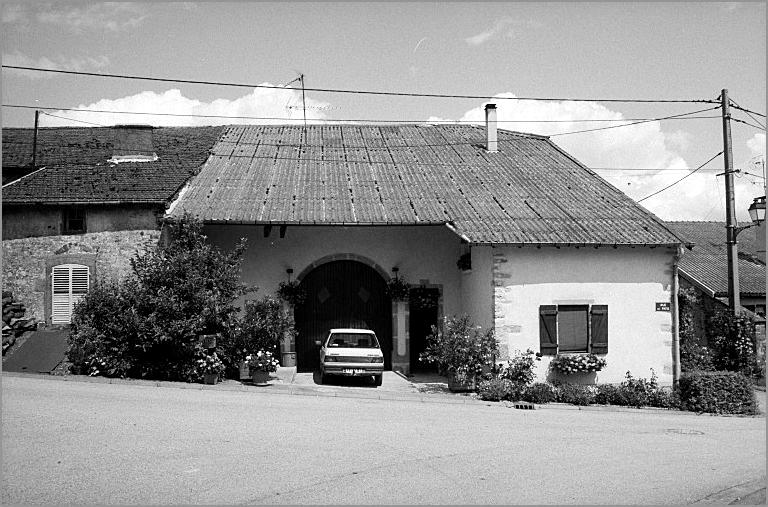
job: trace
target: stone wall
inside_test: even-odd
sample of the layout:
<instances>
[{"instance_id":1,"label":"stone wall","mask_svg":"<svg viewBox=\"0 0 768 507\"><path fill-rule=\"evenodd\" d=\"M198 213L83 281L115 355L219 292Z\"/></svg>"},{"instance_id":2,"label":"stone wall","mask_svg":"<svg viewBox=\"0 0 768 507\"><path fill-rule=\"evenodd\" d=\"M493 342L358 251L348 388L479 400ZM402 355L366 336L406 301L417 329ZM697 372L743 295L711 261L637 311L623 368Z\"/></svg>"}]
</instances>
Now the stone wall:
<instances>
[{"instance_id":1,"label":"stone wall","mask_svg":"<svg viewBox=\"0 0 768 507\"><path fill-rule=\"evenodd\" d=\"M164 211L161 207L150 205L122 204L124 205L89 205L85 210L86 229L89 233L113 231L125 231L132 230L137 231L154 229L158 227L158 218ZM63 207L53 205L32 207L26 206L3 205L2 227L3 239L12 239L45 236L58 236L62 234Z\"/></svg>"},{"instance_id":2,"label":"stone wall","mask_svg":"<svg viewBox=\"0 0 768 507\"><path fill-rule=\"evenodd\" d=\"M3 289L12 291L15 297L26 305L27 316L34 317L42 322L50 323L50 270L51 266L67 263L77 263L92 266L91 284L98 280L109 278L118 279L130 272L130 260L138 251L142 252L157 245L161 231L153 230L135 230L133 231L103 232L66 236L56 236L3 240L2 245L2 277Z\"/></svg>"}]
</instances>

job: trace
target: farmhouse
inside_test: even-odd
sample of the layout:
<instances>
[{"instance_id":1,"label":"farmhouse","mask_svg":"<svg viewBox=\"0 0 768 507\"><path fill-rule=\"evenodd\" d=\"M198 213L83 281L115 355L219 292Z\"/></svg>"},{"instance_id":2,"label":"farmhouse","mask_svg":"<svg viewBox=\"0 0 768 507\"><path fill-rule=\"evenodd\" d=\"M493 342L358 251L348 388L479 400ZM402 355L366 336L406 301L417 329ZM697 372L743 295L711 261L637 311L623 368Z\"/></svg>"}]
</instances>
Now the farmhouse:
<instances>
[{"instance_id":1,"label":"farmhouse","mask_svg":"<svg viewBox=\"0 0 768 507\"><path fill-rule=\"evenodd\" d=\"M187 182L165 217L173 221L188 213L203 220L209 241L230 249L241 236L249 240L242 273L243 281L259 287L261 295L275 292L281 282L298 281L308 296L293 309L299 336L283 349L284 362L295 360L300 372L315 368L318 355L315 341L330 327L365 325L376 331L383 344L387 368L408 372L421 367L418 360L431 326L446 316L468 314L476 325L495 330L503 360L516 350L531 349L544 355L537 369L540 381L547 377L547 365L555 353L596 353L606 358L608 366L596 375L599 382L620 382L627 371L648 378L653 367L661 382L672 383L676 265L683 242L655 217L545 137L497 129L494 105L486 106L486 127L467 125L419 125L227 126L197 175ZM410 283L410 301L392 301L385 289L394 277Z\"/></svg>"},{"instance_id":2,"label":"farmhouse","mask_svg":"<svg viewBox=\"0 0 768 507\"><path fill-rule=\"evenodd\" d=\"M49 324L69 324L73 304L100 278L116 278L130 270L129 260L134 253L155 245L160 237L160 222L169 201L204 161L221 131L221 127L177 128L156 128L132 125L109 128L42 128L35 134L34 129L2 129L3 185L2 189L3 287L26 305L28 316Z\"/></svg>"}]
</instances>

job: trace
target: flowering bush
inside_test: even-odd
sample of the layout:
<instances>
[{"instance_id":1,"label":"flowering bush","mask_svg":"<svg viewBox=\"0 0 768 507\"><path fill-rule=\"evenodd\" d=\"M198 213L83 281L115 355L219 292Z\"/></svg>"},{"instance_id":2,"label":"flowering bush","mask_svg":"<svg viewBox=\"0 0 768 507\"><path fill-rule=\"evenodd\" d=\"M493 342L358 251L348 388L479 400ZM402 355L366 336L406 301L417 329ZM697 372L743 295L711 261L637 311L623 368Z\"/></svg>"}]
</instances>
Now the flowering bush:
<instances>
[{"instance_id":1,"label":"flowering bush","mask_svg":"<svg viewBox=\"0 0 768 507\"><path fill-rule=\"evenodd\" d=\"M427 345L426 350L420 354L420 361L436 364L440 373L444 375L451 375L459 382L473 382L482 372L484 366L492 364L494 356L498 353L498 345L492 328L483 333L479 326L474 326L467 315L459 317L444 317L444 330L438 330L437 326L432 326L432 333L427 338Z\"/></svg>"},{"instance_id":2,"label":"flowering bush","mask_svg":"<svg viewBox=\"0 0 768 507\"><path fill-rule=\"evenodd\" d=\"M221 374L224 370L224 365L215 352L211 355L205 355L204 357L197 360L197 368L200 373L205 374Z\"/></svg>"},{"instance_id":3,"label":"flowering bush","mask_svg":"<svg viewBox=\"0 0 768 507\"><path fill-rule=\"evenodd\" d=\"M279 366L279 362L270 351L266 351L262 349L255 354L246 356L246 360L249 364L251 370L270 372L275 372Z\"/></svg>"},{"instance_id":4,"label":"flowering bush","mask_svg":"<svg viewBox=\"0 0 768 507\"><path fill-rule=\"evenodd\" d=\"M596 372L602 370L607 364L606 360L590 353L591 354L559 354L554 357L550 363L550 367L564 374L568 374L584 372Z\"/></svg>"}]
</instances>

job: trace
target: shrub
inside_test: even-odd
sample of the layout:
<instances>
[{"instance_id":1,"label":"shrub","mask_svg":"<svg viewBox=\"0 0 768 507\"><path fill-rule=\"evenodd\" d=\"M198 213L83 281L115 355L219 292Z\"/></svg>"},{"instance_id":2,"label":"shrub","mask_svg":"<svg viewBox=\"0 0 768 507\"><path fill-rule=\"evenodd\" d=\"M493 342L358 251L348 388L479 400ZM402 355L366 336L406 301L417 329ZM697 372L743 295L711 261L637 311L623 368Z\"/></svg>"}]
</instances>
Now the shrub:
<instances>
[{"instance_id":1,"label":"shrub","mask_svg":"<svg viewBox=\"0 0 768 507\"><path fill-rule=\"evenodd\" d=\"M627 406L639 408L645 406L664 408L672 408L677 406L676 398L672 390L658 386L656 372L651 368L651 378L647 380L643 378L633 378L629 370L626 374L625 380L620 385L606 384L597 385L594 402L600 404Z\"/></svg>"},{"instance_id":2,"label":"shrub","mask_svg":"<svg viewBox=\"0 0 768 507\"><path fill-rule=\"evenodd\" d=\"M713 362L716 369L738 372L750 377L758 377L761 373L761 368L757 361L755 333L755 321L744 313L736 315L725 309L719 309L710 317L708 322L714 354Z\"/></svg>"},{"instance_id":3,"label":"shrub","mask_svg":"<svg viewBox=\"0 0 768 507\"><path fill-rule=\"evenodd\" d=\"M692 372L682 376L679 382L679 394L681 409L686 410L722 414L756 414L758 410L751 380L742 373L734 372Z\"/></svg>"},{"instance_id":4,"label":"shrub","mask_svg":"<svg viewBox=\"0 0 768 507\"><path fill-rule=\"evenodd\" d=\"M159 379L194 381L198 378L196 362L202 351L199 335L220 333L225 341L236 323L236 313L240 310L233 305L234 299L250 291L240 282L239 269L245 245L242 240L233 251L225 252L207 243L202 231L202 223L186 215L179 221L169 225L171 241L143 254L136 254L131 260L132 273L120 283L105 284L88 293L74 310L67 357L76 373L96 369L101 374Z\"/></svg>"},{"instance_id":5,"label":"shrub","mask_svg":"<svg viewBox=\"0 0 768 507\"><path fill-rule=\"evenodd\" d=\"M527 349L526 352L517 352L514 357L507 361L507 365L500 370L499 376L509 380L523 387L531 384L535 377L535 361L540 361L540 357L531 349Z\"/></svg>"},{"instance_id":6,"label":"shrub","mask_svg":"<svg viewBox=\"0 0 768 507\"><path fill-rule=\"evenodd\" d=\"M476 379L482 372L484 366L491 365L495 356L498 352L498 345L494 336L493 328L483 333L479 326L474 326L467 315L459 317L445 317L444 322L444 330L438 330L437 326L432 326L432 334L427 337L427 346L420 356L421 361L436 364L440 373L444 375L451 375L461 382Z\"/></svg>"},{"instance_id":7,"label":"shrub","mask_svg":"<svg viewBox=\"0 0 768 507\"><path fill-rule=\"evenodd\" d=\"M595 392L595 387L586 385L562 384L555 388L556 401L581 406L585 406L593 403Z\"/></svg>"},{"instance_id":8,"label":"shrub","mask_svg":"<svg viewBox=\"0 0 768 507\"><path fill-rule=\"evenodd\" d=\"M477 391L479 399L490 401L498 401L511 399L515 390L515 386L510 380L499 377L493 377L479 383Z\"/></svg>"},{"instance_id":9,"label":"shrub","mask_svg":"<svg viewBox=\"0 0 768 507\"><path fill-rule=\"evenodd\" d=\"M612 384L600 384L596 386L596 393L593 401L597 404L608 405L624 405L624 400L623 395L619 386Z\"/></svg>"},{"instance_id":10,"label":"shrub","mask_svg":"<svg viewBox=\"0 0 768 507\"><path fill-rule=\"evenodd\" d=\"M280 282L276 294L278 298L295 307L304 303L307 297L305 289L301 287L298 281Z\"/></svg>"},{"instance_id":11,"label":"shrub","mask_svg":"<svg viewBox=\"0 0 768 507\"><path fill-rule=\"evenodd\" d=\"M681 369L683 372L702 371L715 371L714 360L714 354L711 349L696 342L685 341L681 343L680 349Z\"/></svg>"},{"instance_id":12,"label":"shrub","mask_svg":"<svg viewBox=\"0 0 768 507\"><path fill-rule=\"evenodd\" d=\"M549 403L556 400L555 388L551 385L547 383L533 383L533 384L525 388L522 394L522 399L531 403L542 404Z\"/></svg>"}]
</instances>

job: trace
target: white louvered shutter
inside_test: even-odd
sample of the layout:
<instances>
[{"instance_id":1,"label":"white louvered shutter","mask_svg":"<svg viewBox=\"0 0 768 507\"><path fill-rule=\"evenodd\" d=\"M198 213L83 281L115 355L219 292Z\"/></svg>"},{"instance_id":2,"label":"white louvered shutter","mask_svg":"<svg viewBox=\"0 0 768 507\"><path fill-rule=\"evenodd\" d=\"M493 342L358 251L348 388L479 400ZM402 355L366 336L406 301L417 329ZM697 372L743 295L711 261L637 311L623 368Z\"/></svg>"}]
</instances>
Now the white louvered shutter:
<instances>
[{"instance_id":1,"label":"white louvered shutter","mask_svg":"<svg viewBox=\"0 0 768 507\"><path fill-rule=\"evenodd\" d=\"M89 286L90 272L89 267L75 264L66 264L53 267L52 274L52 324L70 324L74 305L87 293Z\"/></svg>"}]
</instances>

